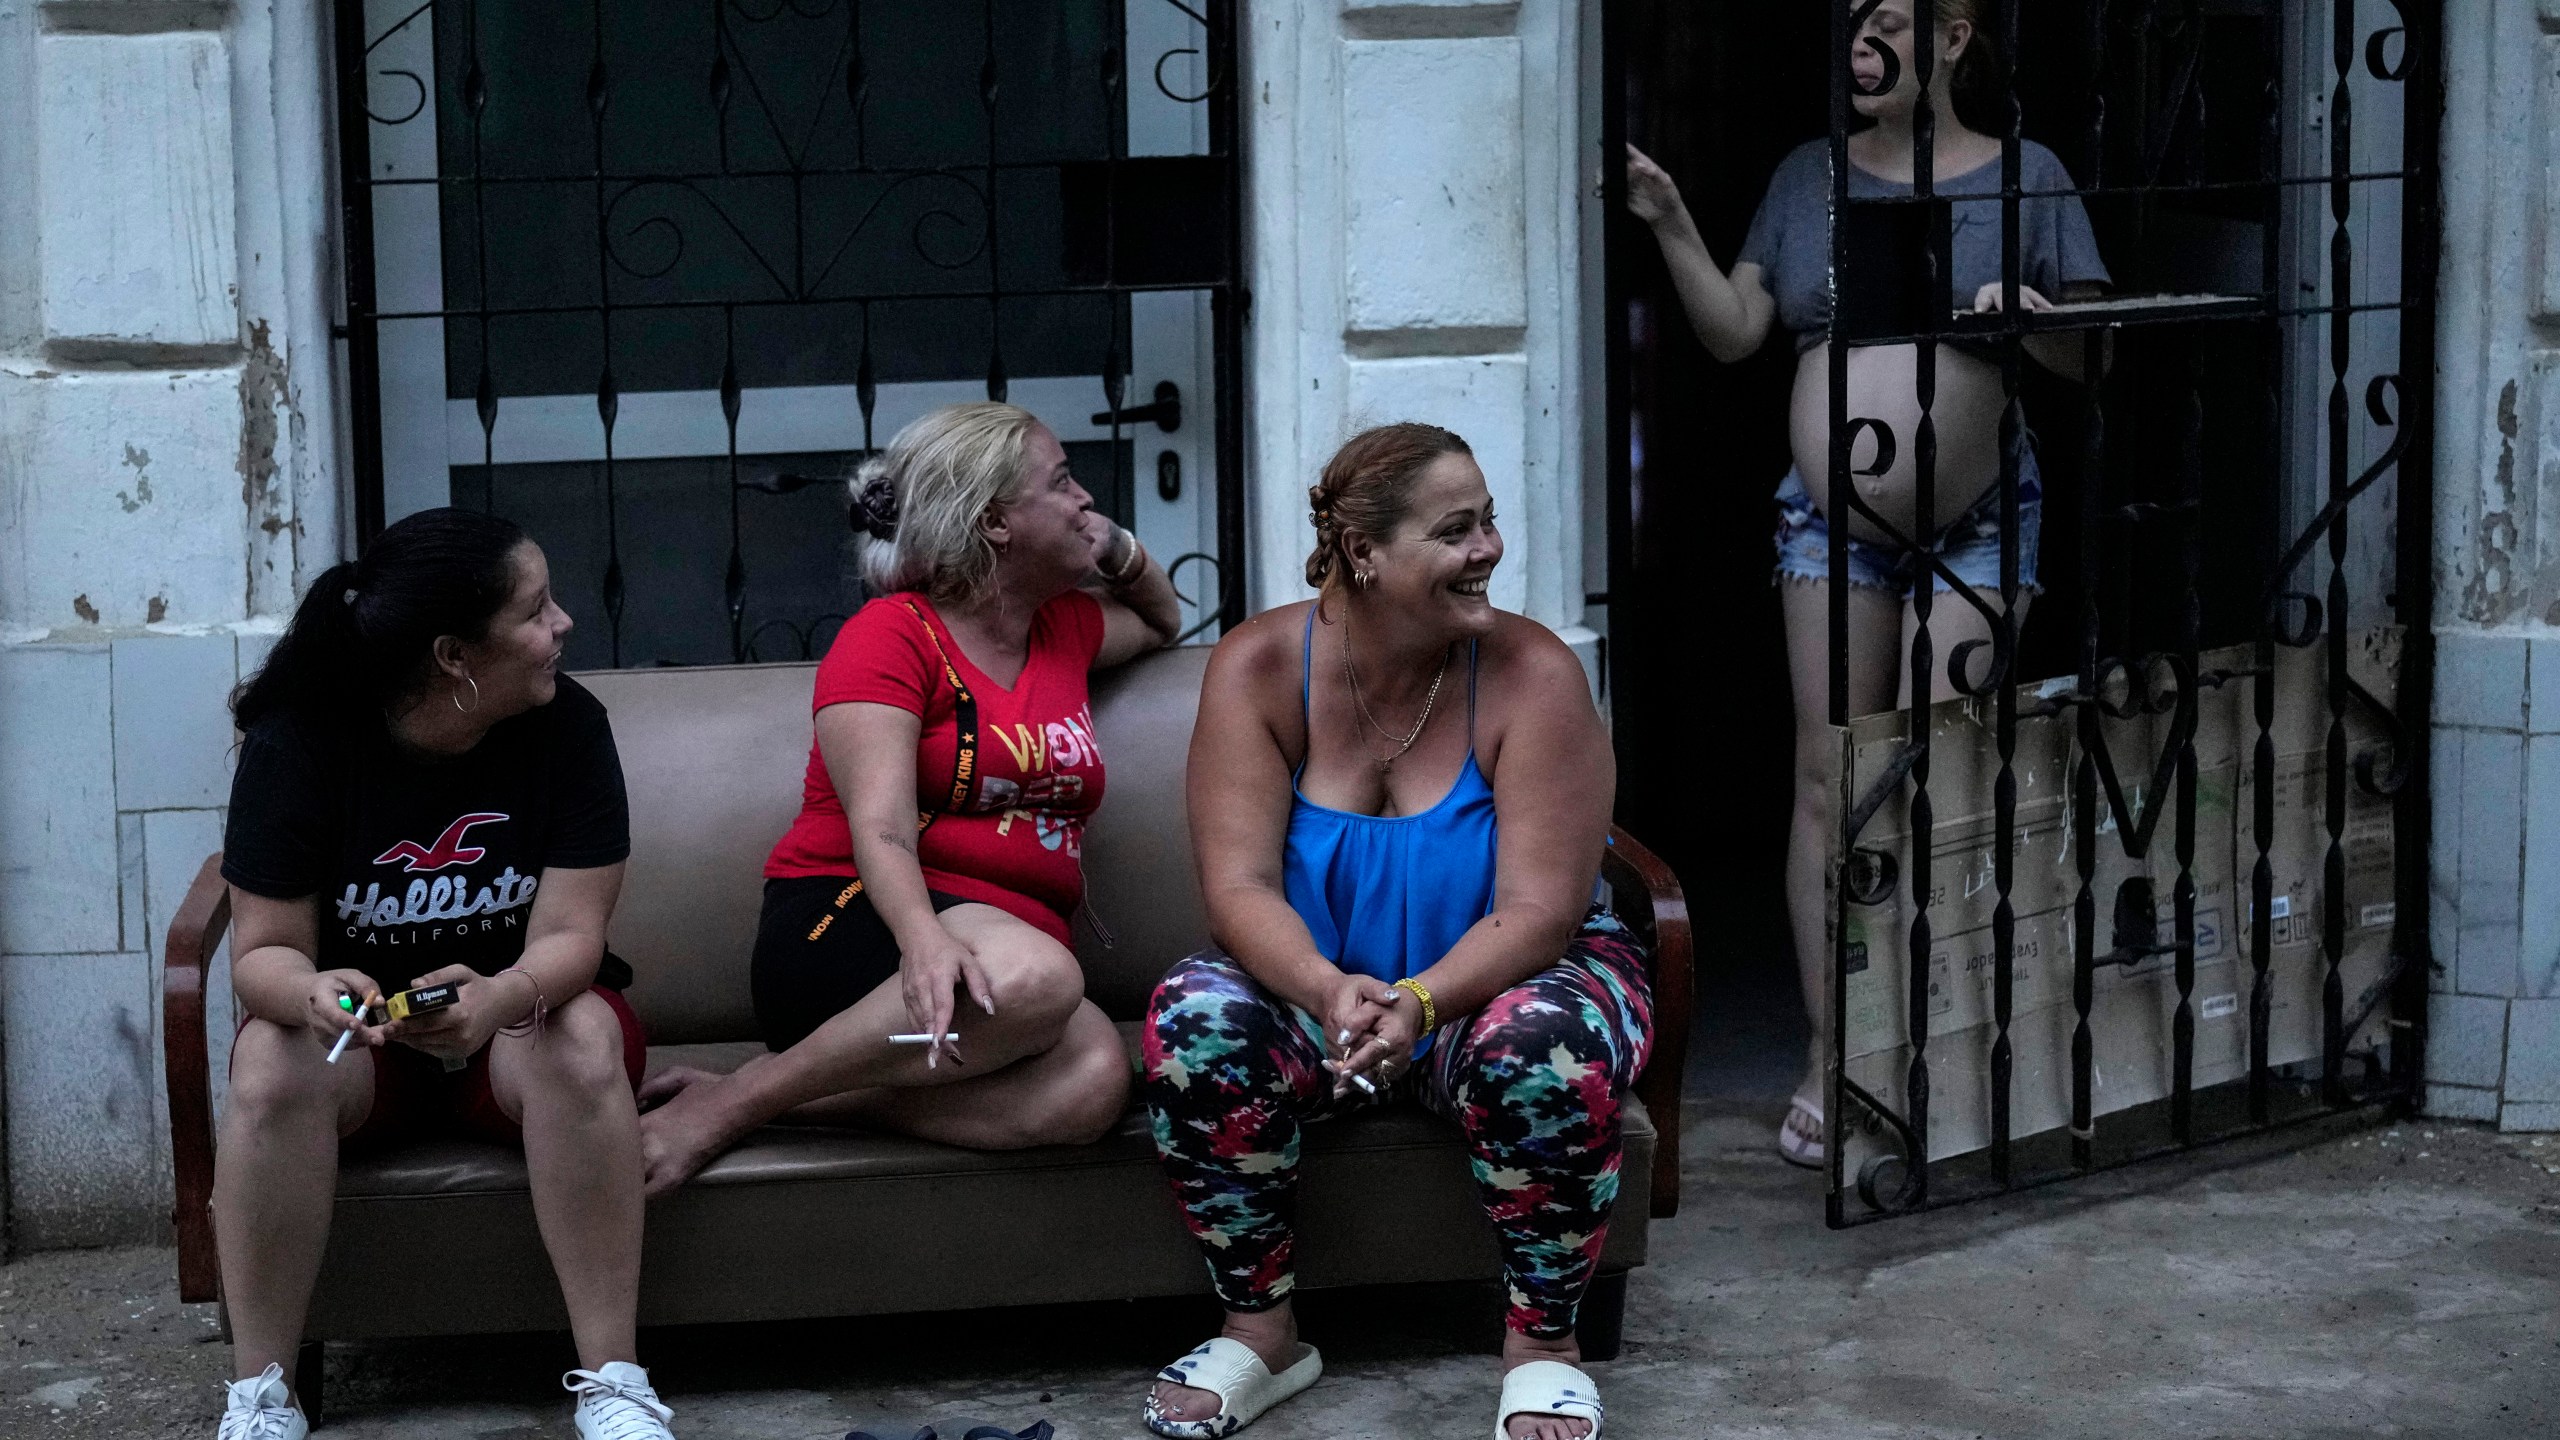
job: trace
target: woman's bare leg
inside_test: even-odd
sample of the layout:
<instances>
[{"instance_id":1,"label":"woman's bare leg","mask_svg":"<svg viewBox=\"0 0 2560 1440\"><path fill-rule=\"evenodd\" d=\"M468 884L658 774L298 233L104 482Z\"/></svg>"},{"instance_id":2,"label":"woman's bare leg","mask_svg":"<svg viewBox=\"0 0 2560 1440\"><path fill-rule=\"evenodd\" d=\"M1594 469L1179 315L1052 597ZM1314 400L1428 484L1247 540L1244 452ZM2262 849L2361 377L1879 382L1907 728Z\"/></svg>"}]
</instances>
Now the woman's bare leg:
<instances>
[{"instance_id":1,"label":"woman's bare leg","mask_svg":"<svg viewBox=\"0 0 2560 1440\"><path fill-rule=\"evenodd\" d=\"M308 1030L251 1018L239 1034L232 1053L228 1099L217 1156L212 1210L238 1378L253 1377L275 1362L290 1378L331 1220L340 1137L359 1127L373 1104L372 1058L354 1046L337 1067L326 1064L328 1040Z\"/></svg>"},{"instance_id":2,"label":"woman's bare leg","mask_svg":"<svg viewBox=\"0 0 2560 1440\"><path fill-rule=\"evenodd\" d=\"M933 1087L877 1087L845 1092L800 1105L775 1123L866 1126L974 1149L1003 1150L1054 1144L1087 1144L1110 1132L1125 1111L1132 1073L1128 1054L1111 1022L1091 1001L1081 1002L1058 1043L1046 1051L1020 1060L989 1076Z\"/></svg>"},{"instance_id":3,"label":"woman's bare leg","mask_svg":"<svg viewBox=\"0 0 2560 1440\"><path fill-rule=\"evenodd\" d=\"M559 1281L581 1367L593 1371L612 1361L636 1362L636 1314L644 1209L637 1115L625 1066L620 1021L606 1001L589 991L553 1012L540 1032L499 1036L492 1041L490 1085L500 1110L521 1126L536 1221Z\"/></svg>"},{"instance_id":4,"label":"woman's bare leg","mask_svg":"<svg viewBox=\"0 0 2560 1440\"><path fill-rule=\"evenodd\" d=\"M853 1090L949 1086L990 1076L1019 1060L1058 1047L1082 1003L1082 973L1072 953L1042 932L993 906L970 904L948 910L939 917L957 939L977 954L994 994L994 1015L963 1002L953 1013L959 1059L928 1069L923 1046L892 1046L886 1037L914 1028L898 985L883 984L786 1051L757 1058L718 1081L696 1076L640 1121L648 1193L672 1190L749 1132L811 1102Z\"/></svg>"},{"instance_id":5,"label":"woman's bare leg","mask_svg":"<svg viewBox=\"0 0 2560 1440\"><path fill-rule=\"evenodd\" d=\"M1832 959L1826 940L1825 864L1839 819L1833 794L1839 781L1836 739L1829 726L1831 642L1829 592L1825 582L1787 578L1780 586L1796 726L1794 798L1786 867L1787 906L1805 1007L1811 1024L1806 1073L1796 1093L1819 1104L1831 1019L1826 986ZM1903 601L1888 593L1854 586L1849 589L1847 620L1847 716L1856 717L1889 708L1896 696L1896 647L1904 617ZM1791 1114L1787 1123L1813 1142L1822 1139Z\"/></svg>"}]
</instances>

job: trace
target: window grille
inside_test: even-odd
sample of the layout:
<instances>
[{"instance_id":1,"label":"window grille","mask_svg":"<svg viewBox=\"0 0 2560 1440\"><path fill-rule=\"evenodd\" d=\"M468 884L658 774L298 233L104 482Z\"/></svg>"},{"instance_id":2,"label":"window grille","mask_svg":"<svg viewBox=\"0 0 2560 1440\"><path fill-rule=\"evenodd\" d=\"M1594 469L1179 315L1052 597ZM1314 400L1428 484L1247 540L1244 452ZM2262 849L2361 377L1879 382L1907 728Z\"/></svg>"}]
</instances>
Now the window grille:
<instances>
[{"instance_id":1,"label":"window grille","mask_svg":"<svg viewBox=\"0 0 2560 1440\"><path fill-rule=\"evenodd\" d=\"M1194 635L1241 618L1241 333L1233 0L997 0L920 7L875 0L604 0L533 6L446 0L341 0L336 10L347 339L358 538L415 509L448 502L492 509L523 522L551 558L555 590L579 620L569 661L578 667L803 659L820 652L861 594L849 573L844 479L856 462L931 405L984 397L1023 403L1056 430L1097 503L1170 560Z\"/></svg>"}]
</instances>

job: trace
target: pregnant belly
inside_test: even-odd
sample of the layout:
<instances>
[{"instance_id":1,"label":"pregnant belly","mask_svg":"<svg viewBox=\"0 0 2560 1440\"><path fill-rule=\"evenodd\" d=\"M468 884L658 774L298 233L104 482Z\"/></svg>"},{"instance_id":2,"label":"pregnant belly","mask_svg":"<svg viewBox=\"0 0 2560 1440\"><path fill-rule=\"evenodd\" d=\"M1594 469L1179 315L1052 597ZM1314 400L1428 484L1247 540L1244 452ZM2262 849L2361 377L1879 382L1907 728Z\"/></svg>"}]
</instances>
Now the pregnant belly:
<instances>
[{"instance_id":1,"label":"pregnant belly","mask_svg":"<svg viewBox=\"0 0 2560 1440\"><path fill-rule=\"evenodd\" d=\"M1931 515L1918 514L1917 439L1921 410L1916 398L1917 345L1854 347L1848 354L1848 416L1879 421L1892 433L1890 464L1874 475L1852 474L1857 495L1886 522L1915 540L1934 535L1995 485L1999 477L1998 425L2004 402L1999 369L1987 361L1942 346L1938 349L1935 397L1931 409L1936 445ZM1817 507L1835 526L1846 516L1852 537L1875 543L1890 539L1884 530L1831 497L1828 345L1818 345L1802 354L1792 394L1791 441L1794 463ZM1870 428L1855 435L1851 453L1852 471L1877 469L1879 441Z\"/></svg>"}]
</instances>

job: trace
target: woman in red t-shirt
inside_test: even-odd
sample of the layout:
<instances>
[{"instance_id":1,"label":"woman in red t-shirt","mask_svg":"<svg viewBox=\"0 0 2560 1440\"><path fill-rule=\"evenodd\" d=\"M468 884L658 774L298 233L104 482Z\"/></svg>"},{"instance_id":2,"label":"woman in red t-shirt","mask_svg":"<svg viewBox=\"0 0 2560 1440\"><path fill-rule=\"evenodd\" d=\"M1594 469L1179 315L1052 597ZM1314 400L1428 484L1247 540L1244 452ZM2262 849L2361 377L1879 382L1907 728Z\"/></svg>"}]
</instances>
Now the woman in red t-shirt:
<instances>
[{"instance_id":1,"label":"woman in red t-shirt","mask_svg":"<svg viewBox=\"0 0 2560 1440\"><path fill-rule=\"evenodd\" d=\"M1053 433L1021 408L981 402L941 408L910 424L856 476L853 507L862 575L875 598L841 628L815 678L815 737L800 816L771 854L752 978L758 1021L769 1050L727 1077L676 1069L644 1087L643 1146L651 1194L677 1186L749 1131L778 1119L865 1123L975 1149L1092 1142L1119 1120L1130 1078L1114 1027L1083 995L1067 919L1082 899L1081 835L1103 792L1103 765L1087 702L1087 674L1171 641L1180 607L1168 577L1129 532L1095 512Z\"/></svg>"}]
</instances>

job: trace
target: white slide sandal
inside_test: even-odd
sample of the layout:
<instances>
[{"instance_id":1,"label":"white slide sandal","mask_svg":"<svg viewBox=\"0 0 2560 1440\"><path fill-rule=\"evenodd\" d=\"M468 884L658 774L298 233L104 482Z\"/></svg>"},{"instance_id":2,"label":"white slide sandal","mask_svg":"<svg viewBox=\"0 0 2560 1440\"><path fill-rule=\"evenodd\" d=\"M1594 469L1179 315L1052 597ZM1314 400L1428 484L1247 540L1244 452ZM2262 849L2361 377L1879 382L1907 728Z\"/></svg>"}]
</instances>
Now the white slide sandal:
<instances>
[{"instance_id":1,"label":"white slide sandal","mask_svg":"<svg viewBox=\"0 0 2560 1440\"><path fill-rule=\"evenodd\" d=\"M1304 1356L1275 1375L1249 1346L1220 1335L1159 1371L1157 1381L1214 1393L1221 1403L1218 1414L1202 1420L1178 1420L1160 1414L1151 1390L1146 1403L1144 1420L1151 1432L1177 1440L1214 1440L1234 1434L1272 1407L1312 1386L1322 1373L1321 1355L1311 1346L1302 1346Z\"/></svg>"},{"instance_id":2,"label":"white slide sandal","mask_svg":"<svg viewBox=\"0 0 2560 1440\"><path fill-rule=\"evenodd\" d=\"M1493 1440L1509 1440L1508 1421L1518 1415L1552 1415L1585 1420L1591 1426L1584 1440L1601 1440L1603 1409L1595 1383L1580 1369L1560 1361L1539 1360L1527 1362L1510 1370L1504 1378L1499 1409L1493 1428Z\"/></svg>"}]
</instances>

